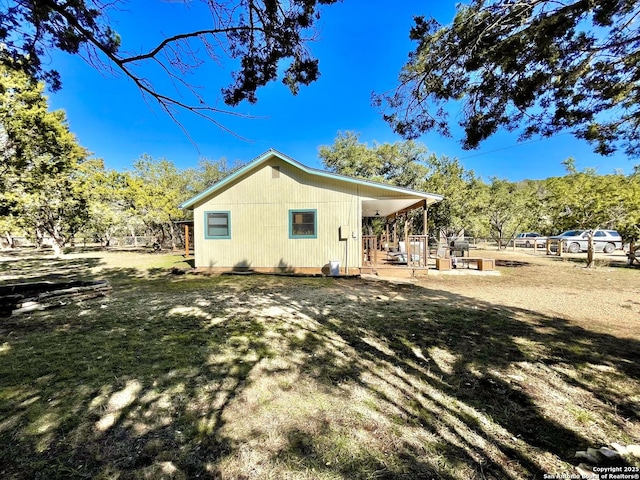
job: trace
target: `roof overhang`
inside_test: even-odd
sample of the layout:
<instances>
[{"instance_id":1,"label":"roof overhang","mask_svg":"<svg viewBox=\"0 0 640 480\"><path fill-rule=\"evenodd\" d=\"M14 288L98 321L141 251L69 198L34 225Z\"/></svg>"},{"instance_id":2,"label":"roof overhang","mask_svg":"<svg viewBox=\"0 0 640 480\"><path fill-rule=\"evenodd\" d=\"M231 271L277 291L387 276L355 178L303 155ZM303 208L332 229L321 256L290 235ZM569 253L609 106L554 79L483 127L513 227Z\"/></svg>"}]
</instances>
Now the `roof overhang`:
<instances>
[{"instance_id":1,"label":"roof overhang","mask_svg":"<svg viewBox=\"0 0 640 480\"><path fill-rule=\"evenodd\" d=\"M311 175L327 178L357 185L369 187L371 191L368 197L363 198L363 216L375 216L376 211L382 216L386 216L409 207L420 201L425 201L427 206L442 200L443 196L435 194L421 192L391 185L337 174L308 167L285 155L275 150L271 149L238 169L220 181L180 205L184 209L193 209L196 205L212 195L217 191L232 183L238 178L275 157ZM365 205L368 212L372 211L373 215L365 215ZM389 198L389 192L395 193L394 197ZM376 190L380 190L380 196L375 195Z\"/></svg>"},{"instance_id":2,"label":"roof overhang","mask_svg":"<svg viewBox=\"0 0 640 480\"><path fill-rule=\"evenodd\" d=\"M390 217L396 214L420 208L425 206L425 200L407 199L372 198L362 200L362 217ZM429 202L427 205L435 202Z\"/></svg>"}]
</instances>

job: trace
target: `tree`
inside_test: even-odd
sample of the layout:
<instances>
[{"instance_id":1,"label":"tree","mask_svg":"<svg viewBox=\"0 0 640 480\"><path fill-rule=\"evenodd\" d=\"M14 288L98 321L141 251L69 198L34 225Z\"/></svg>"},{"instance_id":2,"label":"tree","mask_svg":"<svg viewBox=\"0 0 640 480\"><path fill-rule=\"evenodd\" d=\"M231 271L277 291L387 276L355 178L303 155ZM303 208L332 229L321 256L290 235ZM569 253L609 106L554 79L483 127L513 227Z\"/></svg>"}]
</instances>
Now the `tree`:
<instances>
[{"instance_id":1,"label":"tree","mask_svg":"<svg viewBox=\"0 0 640 480\"><path fill-rule=\"evenodd\" d=\"M338 133L333 145L319 147L319 155L326 169L335 173L418 190L422 188L426 171L424 163L428 153L426 147L411 141L391 144L380 144L376 143L371 147L359 141L359 134L351 131ZM384 230L386 219L382 218L363 219L363 228L371 234L380 235ZM400 221L399 228L403 227L405 221L410 223L416 229L422 228L423 216L412 212Z\"/></svg>"},{"instance_id":2,"label":"tree","mask_svg":"<svg viewBox=\"0 0 640 480\"><path fill-rule=\"evenodd\" d=\"M10 214L6 216L0 216L0 244L3 248L6 244L6 248L11 249L15 248L16 244L15 239L16 234L20 233L21 234L23 233L22 228L19 221L15 216Z\"/></svg>"},{"instance_id":3,"label":"tree","mask_svg":"<svg viewBox=\"0 0 640 480\"><path fill-rule=\"evenodd\" d=\"M453 237L463 230L472 230L478 233L482 227L478 215L483 204L485 185L480 179L476 178L475 173L464 168L457 159L444 156L438 157L431 155L427 161L428 172L423 187L425 191L431 192L443 195L444 199L430 208L429 220L433 222L433 226L446 237Z\"/></svg>"},{"instance_id":4,"label":"tree","mask_svg":"<svg viewBox=\"0 0 640 480\"><path fill-rule=\"evenodd\" d=\"M178 235L173 222L182 219L183 213L178 206L190 196L189 182L193 179L177 168L174 163L166 159L157 160L148 155L143 155L134 163L134 170L127 176L127 194L132 213L145 225L147 231L152 233L160 244L164 244L168 236L171 247L176 249L178 240Z\"/></svg>"},{"instance_id":5,"label":"tree","mask_svg":"<svg viewBox=\"0 0 640 480\"><path fill-rule=\"evenodd\" d=\"M625 209L625 216L618 222L616 226L619 232L625 240L632 244L636 243L640 238L640 169L636 168L634 172L623 179L621 187L621 202Z\"/></svg>"},{"instance_id":6,"label":"tree","mask_svg":"<svg viewBox=\"0 0 640 480\"><path fill-rule=\"evenodd\" d=\"M349 131L338 134L333 145L320 147L319 154L325 168L332 172L444 195L444 200L430 207L428 218L430 230L444 231L447 236L455 235L461 230L480 225L477 220L482 198L479 193L484 185L475 175L473 171L466 171L457 159L430 154L424 145L411 141L397 142L393 144L375 144L371 147L364 143L360 143L358 134ZM419 213L409 218L415 228L419 230L423 227L423 215Z\"/></svg>"},{"instance_id":7,"label":"tree","mask_svg":"<svg viewBox=\"0 0 640 480\"><path fill-rule=\"evenodd\" d=\"M514 183L497 178L493 178L487 192L487 201L484 210L488 221L490 236L498 245L498 249L506 246L527 223L528 217L527 213L533 200L525 184Z\"/></svg>"},{"instance_id":8,"label":"tree","mask_svg":"<svg viewBox=\"0 0 640 480\"><path fill-rule=\"evenodd\" d=\"M20 211L20 222L38 238L47 235L51 240L51 245L56 256L62 255L65 247L74 242L76 234L82 229L89 219L87 183L80 170L75 170L45 177L35 180L32 185L37 185L37 188L28 188L24 190L19 201Z\"/></svg>"},{"instance_id":9,"label":"tree","mask_svg":"<svg viewBox=\"0 0 640 480\"><path fill-rule=\"evenodd\" d=\"M237 162L230 166L225 158L214 160L201 157L196 168L189 168L182 172L183 176L187 179L187 190L184 195L183 201L188 199L200 193L222 179L229 174L235 169L243 165ZM184 213L193 213L190 211Z\"/></svg>"},{"instance_id":10,"label":"tree","mask_svg":"<svg viewBox=\"0 0 640 480\"><path fill-rule=\"evenodd\" d=\"M124 233L133 237L135 246L137 235L150 234L163 244L167 238L174 248L181 233L172 222L184 219L187 213L178 209L179 204L200 192L225 176L229 171L225 158L217 161L202 158L196 168L179 169L170 161L166 159L156 160L145 154L135 162L133 170L121 172L104 169L104 161L95 159L84 162L79 168L86 177L89 187L88 200L90 219L81 232L108 248L114 236Z\"/></svg>"},{"instance_id":11,"label":"tree","mask_svg":"<svg viewBox=\"0 0 640 480\"><path fill-rule=\"evenodd\" d=\"M47 69L50 50L55 49L83 56L90 64L108 71L120 71L136 85L144 95L153 99L176 121L176 112L185 109L221 125L215 117L225 111L215 106L216 102L204 98L195 86L189 83L188 76L204 63L207 56L218 66L224 57L239 61L239 69L232 74L233 82L221 91L225 102L234 107L244 100L255 103L257 89L280 77L294 95L301 85L308 85L319 77L318 60L311 55L307 46L315 22L319 17L318 5L328 5L339 0L250 0L203 1L186 6L195 26L209 17L210 23L192 31L177 33L166 37L156 45L141 53L128 53L122 47L123 40L110 24L111 17L120 2L104 2L97 0L45 0L26 2L10 1L0 14L0 42L3 46L0 58L1 63L14 69L20 69L33 78L45 80L54 91L61 86L60 74L54 69ZM150 81L144 76L150 67L157 67L178 91L172 94L159 88L160 81Z\"/></svg>"},{"instance_id":12,"label":"tree","mask_svg":"<svg viewBox=\"0 0 640 480\"><path fill-rule=\"evenodd\" d=\"M90 220L82 231L94 240L99 241L102 246L109 247L114 236L123 231L128 231L131 219L131 212L126 201L127 181L127 175L113 170L106 170L103 161L95 159L84 163L81 167L82 171L86 174L89 185L89 193L88 198L89 202Z\"/></svg>"},{"instance_id":13,"label":"tree","mask_svg":"<svg viewBox=\"0 0 640 480\"><path fill-rule=\"evenodd\" d=\"M68 128L65 113L61 111L49 112L46 98L42 94L44 87L23 73L0 66L0 129L3 133L0 160L0 217L14 216L37 240L47 234L52 240L55 254L60 254L65 246L72 242L75 235L88 219L86 178L80 168L88 154L78 143Z\"/></svg>"},{"instance_id":14,"label":"tree","mask_svg":"<svg viewBox=\"0 0 640 480\"><path fill-rule=\"evenodd\" d=\"M29 172L31 181L52 174L68 170L70 165L84 156L85 152L77 143L67 127L64 111L49 112L47 100L43 94L44 86L22 72L12 70L0 64L0 215L7 214L16 200L16 193L9 191L9 187L28 179L20 176Z\"/></svg>"},{"instance_id":15,"label":"tree","mask_svg":"<svg viewBox=\"0 0 640 480\"><path fill-rule=\"evenodd\" d=\"M428 154L427 148L412 141L389 144L375 144L371 148L365 143L360 143L358 134L350 130L344 133L339 132L332 146L320 146L319 151L319 156L327 170L336 173L390 184L406 188L420 189L427 171L424 164Z\"/></svg>"},{"instance_id":16,"label":"tree","mask_svg":"<svg viewBox=\"0 0 640 480\"><path fill-rule=\"evenodd\" d=\"M623 236L623 241L632 241L637 234L635 226L640 222L640 183L634 174L627 176L622 174L598 175L594 169L577 170L573 161L570 159L564 163L568 172L567 176L551 178L545 181L548 192L547 204L553 219L553 223L559 231L578 228L593 232L598 229L618 229ZM590 234L587 266L591 266L594 260L593 249L593 236Z\"/></svg>"},{"instance_id":17,"label":"tree","mask_svg":"<svg viewBox=\"0 0 640 480\"><path fill-rule=\"evenodd\" d=\"M399 75L399 85L395 91L377 96L375 102L383 111L383 116L395 130L406 138L416 138L424 132L435 130L445 135L451 135L447 110L451 102L463 102L460 124L464 130L463 148L474 148L501 128L511 131L520 130L520 140L537 136L548 137L565 130L593 144L596 152L606 155L615 151L621 145L630 156L640 156L640 35L636 20L640 13L640 3L629 0L604 0L596 1L574 0L474 0L468 5L460 4L452 24L443 27L434 20L416 17L410 36L418 45Z\"/></svg>"}]
</instances>

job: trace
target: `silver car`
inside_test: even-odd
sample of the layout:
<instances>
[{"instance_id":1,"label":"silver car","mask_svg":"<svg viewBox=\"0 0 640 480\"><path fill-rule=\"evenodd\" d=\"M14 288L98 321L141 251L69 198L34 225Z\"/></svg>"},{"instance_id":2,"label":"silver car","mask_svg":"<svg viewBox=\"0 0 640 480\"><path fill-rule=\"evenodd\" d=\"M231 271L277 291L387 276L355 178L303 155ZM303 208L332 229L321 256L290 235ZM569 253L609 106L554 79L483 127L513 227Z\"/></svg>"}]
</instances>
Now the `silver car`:
<instances>
[{"instance_id":1,"label":"silver car","mask_svg":"<svg viewBox=\"0 0 640 480\"><path fill-rule=\"evenodd\" d=\"M561 233L560 235L549 237L552 240L563 240L565 245L564 249L570 253L576 253L588 250L589 235L589 231L581 230L572 230ZM594 247L596 252L612 253L615 249L622 249L622 239L619 233L613 230L597 230L593 233L594 243Z\"/></svg>"}]
</instances>

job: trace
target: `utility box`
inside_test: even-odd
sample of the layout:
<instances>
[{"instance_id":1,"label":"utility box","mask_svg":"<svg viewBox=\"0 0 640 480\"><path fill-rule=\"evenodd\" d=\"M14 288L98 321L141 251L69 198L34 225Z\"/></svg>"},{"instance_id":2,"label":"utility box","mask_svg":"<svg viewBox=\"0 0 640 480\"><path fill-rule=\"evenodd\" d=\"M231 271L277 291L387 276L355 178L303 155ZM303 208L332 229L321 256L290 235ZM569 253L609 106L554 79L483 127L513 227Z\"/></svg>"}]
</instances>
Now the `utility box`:
<instances>
[{"instance_id":1,"label":"utility box","mask_svg":"<svg viewBox=\"0 0 640 480\"><path fill-rule=\"evenodd\" d=\"M348 240L348 239L350 235L349 226L347 225L341 225L339 228L339 240L341 241Z\"/></svg>"}]
</instances>

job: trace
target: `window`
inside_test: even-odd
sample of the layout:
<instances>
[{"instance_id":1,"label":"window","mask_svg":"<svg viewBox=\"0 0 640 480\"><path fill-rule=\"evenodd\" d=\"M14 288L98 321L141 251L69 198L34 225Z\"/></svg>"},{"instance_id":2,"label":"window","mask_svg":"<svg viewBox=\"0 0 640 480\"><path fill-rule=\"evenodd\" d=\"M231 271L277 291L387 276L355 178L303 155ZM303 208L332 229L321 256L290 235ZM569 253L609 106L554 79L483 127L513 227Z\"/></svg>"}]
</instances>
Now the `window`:
<instances>
[{"instance_id":1,"label":"window","mask_svg":"<svg viewBox=\"0 0 640 480\"><path fill-rule=\"evenodd\" d=\"M227 211L223 212L205 212L205 239L227 239L231 238L230 231L230 212Z\"/></svg>"},{"instance_id":2,"label":"window","mask_svg":"<svg viewBox=\"0 0 640 480\"><path fill-rule=\"evenodd\" d=\"M316 210L289 210L289 238L317 238L317 214Z\"/></svg>"}]
</instances>

